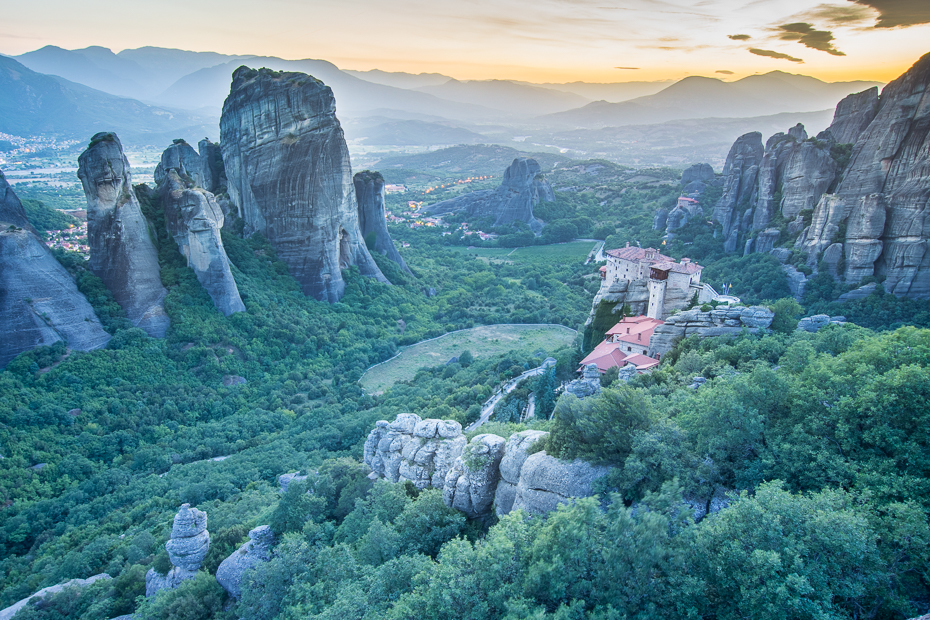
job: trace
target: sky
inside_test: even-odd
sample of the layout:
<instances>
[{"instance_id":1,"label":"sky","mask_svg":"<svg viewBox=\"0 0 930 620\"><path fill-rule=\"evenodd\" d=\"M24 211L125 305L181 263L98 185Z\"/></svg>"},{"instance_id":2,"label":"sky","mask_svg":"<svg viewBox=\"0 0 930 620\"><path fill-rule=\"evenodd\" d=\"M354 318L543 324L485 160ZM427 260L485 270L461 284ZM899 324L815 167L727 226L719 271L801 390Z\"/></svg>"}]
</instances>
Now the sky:
<instances>
[{"instance_id":1,"label":"sky","mask_svg":"<svg viewBox=\"0 0 930 620\"><path fill-rule=\"evenodd\" d=\"M225 53L325 59L344 69L440 73L462 79L513 79L537 82L609 82L671 80L695 74L730 79L777 69L833 81L860 79L886 82L901 74L930 49L930 0L833 0L820 3L802 0L268 0L160 0L157 4L141 0L31 0L6 3L0 29L0 54L17 55L49 44L72 50L96 44L114 50L150 46Z\"/></svg>"}]
</instances>

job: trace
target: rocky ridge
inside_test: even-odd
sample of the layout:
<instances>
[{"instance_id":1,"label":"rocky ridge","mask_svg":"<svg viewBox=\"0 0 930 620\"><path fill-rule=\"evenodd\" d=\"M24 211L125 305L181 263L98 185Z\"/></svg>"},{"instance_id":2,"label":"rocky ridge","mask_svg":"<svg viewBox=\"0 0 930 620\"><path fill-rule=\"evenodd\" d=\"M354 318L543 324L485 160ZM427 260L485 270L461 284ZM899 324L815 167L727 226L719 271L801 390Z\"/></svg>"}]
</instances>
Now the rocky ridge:
<instances>
[{"instance_id":1,"label":"rocky ridge","mask_svg":"<svg viewBox=\"0 0 930 620\"><path fill-rule=\"evenodd\" d=\"M40 346L47 346L65 340L70 348L84 351L104 347L110 339L86 298L78 290L74 281L41 240L27 219L22 204L0 171L0 326L0 369L18 354Z\"/></svg>"},{"instance_id":2,"label":"rocky ridge","mask_svg":"<svg viewBox=\"0 0 930 620\"><path fill-rule=\"evenodd\" d=\"M355 174L353 180L358 206L358 216L361 233L367 244L368 238L373 238L371 251L378 252L395 262L407 273L411 273L404 260L397 250L388 231L385 213L385 185L383 176L379 173L366 170Z\"/></svg>"},{"instance_id":3,"label":"rocky ridge","mask_svg":"<svg viewBox=\"0 0 930 620\"><path fill-rule=\"evenodd\" d=\"M220 232L224 223L224 216L212 193L197 185L185 171L184 153L194 151L187 145L175 144L164 152L160 165L162 172L157 176L161 203L164 210L167 229L203 287L207 291L217 308L226 316L246 310L232 274Z\"/></svg>"},{"instance_id":4,"label":"rocky ridge","mask_svg":"<svg viewBox=\"0 0 930 620\"><path fill-rule=\"evenodd\" d=\"M713 212L724 238L726 251L771 252L777 242L795 240L795 247L814 271L826 268L835 279L852 286L867 278L883 279L885 290L900 296L930 299L930 255L927 251L930 221L930 53L900 77L887 85L879 96L875 88L847 96L838 104L830 127L811 139L799 124L787 133L773 135L762 149L760 133L742 135L731 148L724 171L725 191ZM794 264L784 267L794 281L793 290L803 291L803 281Z\"/></svg>"},{"instance_id":5,"label":"rocky ridge","mask_svg":"<svg viewBox=\"0 0 930 620\"><path fill-rule=\"evenodd\" d=\"M516 158L505 171L501 185L497 189L475 191L431 205L424 212L433 215L461 212L465 212L469 217L496 217L494 226L500 226L520 221L526 223L537 235L545 225L533 215L533 208L540 202L550 202L555 200L554 192L548 182L541 173L541 167L534 158Z\"/></svg>"},{"instance_id":6,"label":"rocky ridge","mask_svg":"<svg viewBox=\"0 0 930 620\"><path fill-rule=\"evenodd\" d=\"M164 337L170 322L163 306L163 301L167 293L161 282L157 252L150 236L149 224L143 215L138 201L132 189L130 167L117 136L112 133L98 133L93 137L89 146L80 156L78 173L87 199L88 233L87 237L90 250L89 268L94 274L101 278L134 326L141 328L154 337Z\"/></svg>"},{"instance_id":7,"label":"rocky ridge","mask_svg":"<svg viewBox=\"0 0 930 620\"><path fill-rule=\"evenodd\" d=\"M689 310L672 315L665 319L665 323L656 328L650 340L649 356L657 358L668 353L680 339L694 335L703 338L739 334L745 329L752 333L768 329L774 317L774 313L767 308L759 306L744 307L735 306L728 308L720 308L705 312L698 309Z\"/></svg>"},{"instance_id":8,"label":"rocky ridge","mask_svg":"<svg viewBox=\"0 0 930 620\"><path fill-rule=\"evenodd\" d=\"M362 274L387 282L366 248L359 225L358 210L348 152L342 128L335 114L335 101L331 89L315 78L301 73L251 69L244 66L234 71L230 94L224 103L221 121L221 145L227 178L229 196L244 224L244 234L261 233L269 240L308 296L331 302L339 301L346 289L341 270L357 264Z\"/></svg>"},{"instance_id":9,"label":"rocky ridge","mask_svg":"<svg viewBox=\"0 0 930 620\"><path fill-rule=\"evenodd\" d=\"M444 502L473 518L485 516L494 508L499 516L518 508L534 514L544 514L572 498L590 496L592 481L607 473L607 469L594 467L580 461L565 462L546 455L544 451L531 455L529 451L535 443L549 434L541 431L525 431L512 435L508 440L493 434L480 434L468 442L457 422L428 419L424 420L415 414L398 414L394 422L379 421L365 442L364 461L372 470L372 477L386 479L392 482L412 481L418 488L442 489Z\"/></svg>"}]
</instances>

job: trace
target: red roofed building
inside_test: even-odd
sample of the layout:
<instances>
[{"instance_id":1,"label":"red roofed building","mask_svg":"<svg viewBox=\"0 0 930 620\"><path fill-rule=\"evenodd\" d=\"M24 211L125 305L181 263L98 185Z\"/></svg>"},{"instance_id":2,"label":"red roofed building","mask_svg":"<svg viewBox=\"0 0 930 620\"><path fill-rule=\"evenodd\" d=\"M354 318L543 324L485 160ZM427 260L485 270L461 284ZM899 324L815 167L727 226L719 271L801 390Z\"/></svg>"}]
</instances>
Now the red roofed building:
<instances>
[{"instance_id":1,"label":"red roofed building","mask_svg":"<svg viewBox=\"0 0 930 620\"><path fill-rule=\"evenodd\" d=\"M604 374L608 369L618 366L635 365L638 371L648 370L659 365L659 360L648 356L647 354L651 337L654 331L663 321L643 316L625 317L607 332L605 340L598 345L581 362L581 369L590 364L596 364L600 372Z\"/></svg>"}]
</instances>

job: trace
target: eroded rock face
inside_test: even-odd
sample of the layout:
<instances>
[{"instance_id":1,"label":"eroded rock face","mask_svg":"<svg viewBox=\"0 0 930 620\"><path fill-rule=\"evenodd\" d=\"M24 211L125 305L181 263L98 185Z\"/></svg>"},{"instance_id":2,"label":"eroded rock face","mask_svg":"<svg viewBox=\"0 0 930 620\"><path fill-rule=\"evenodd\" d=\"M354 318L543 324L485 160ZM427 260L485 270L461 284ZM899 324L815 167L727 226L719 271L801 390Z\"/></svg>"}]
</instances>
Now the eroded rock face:
<instances>
[{"instance_id":1,"label":"eroded rock face","mask_svg":"<svg viewBox=\"0 0 930 620\"><path fill-rule=\"evenodd\" d=\"M499 467L505 451L505 439L493 434L482 434L475 437L465 448L446 475L443 490L443 499L446 504L463 512L471 518L479 517L489 512L494 501L500 475Z\"/></svg>"},{"instance_id":2,"label":"eroded rock face","mask_svg":"<svg viewBox=\"0 0 930 620\"><path fill-rule=\"evenodd\" d=\"M167 292L160 280L158 257L148 229L149 224L143 215L138 201L132 189L130 167L117 136L111 133L99 133L92 138L90 146L80 155L78 173L88 202L88 244L90 248L89 270L101 278L134 326L141 328L154 337L164 337L170 322L162 304Z\"/></svg>"},{"instance_id":3,"label":"eroded rock face","mask_svg":"<svg viewBox=\"0 0 930 620\"><path fill-rule=\"evenodd\" d=\"M509 513L513 508L523 464L530 455L528 451L539 441L547 437L548 433L543 431L527 430L511 435L506 444L499 468L500 477L495 494L494 504L497 515L501 516Z\"/></svg>"},{"instance_id":4,"label":"eroded rock face","mask_svg":"<svg viewBox=\"0 0 930 620\"><path fill-rule=\"evenodd\" d=\"M307 295L320 300L335 302L342 297L346 286L341 271L356 264L362 274L387 282L366 248L359 226L357 205L348 152L341 126L335 114L335 102L331 89L315 78L302 73L256 70L242 66L234 72L231 91L224 104L221 122L221 142L230 198L244 222L244 233L249 234L259 232L269 240Z\"/></svg>"},{"instance_id":5,"label":"eroded rock face","mask_svg":"<svg viewBox=\"0 0 930 620\"><path fill-rule=\"evenodd\" d=\"M738 207L754 201L759 170L764 154L761 132L752 132L739 137L729 151L723 171L724 192L713 211L713 219L722 226L724 236L728 237L738 224L739 220ZM732 251L735 250L735 238Z\"/></svg>"},{"instance_id":6,"label":"eroded rock face","mask_svg":"<svg viewBox=\"0 0 930 620\"><path fill-rule=\"evenodd\" d=\"M166 166L167 170L159 186L159 192L165 213L166 227L201 284L210 296L217 308L225 315L245 311L222 240L221 231L224 221L224 215L211 193L196 186L190 187L188 183L180 177L178 170Z\"/></svg>"},{"instance_id":7,"label":"eroded rock face","mask_svg":"<svg viewBox=\"0 0 930 620\"><path fill-rule=\"evenodd\" d=\"M825 195L815 208L811 227L797 239L797 247L808 253L808 265L816 266L823 252L835 243L842 243L844 269L836 277L849 284L855 284L867 276L885 276L885 290L900 296L930 299L930 257L926 250L930 227L930 102L930 54L923 57L906 73L886 86L877 102L877 112L872 115L873 97L868 91L845 103L851 125L862 125L869 116L875 116L858 135L842 180L832 195ZM851 129L842 140L850 140L855 131ZM835 133L842 133L839 124Z\"/></svg>"},{"instance_id":8,"label":"eroded rock face","mask_svg":"<svg viewBox=\"0 0 930 620\"><path fill-rule=\"evenodd\" d=\"M372 250L378 252L394 261L405 271L410 273L409 269L397 250L388 232L385 214L385 194L383 177L379 172L364 171L355 174L353 179L358 205L359 226L364 239L369 239L372 235L374 241Z\"/></svg>"},{"instance_id":9,"label":"eroded rock face","mask_svg":"<svg viewBox=\"0 0 930 620\"><path fill-rule=\"evenodd\" d=\"M733 335L737 335L747 328L751 334L769 328L775 314L767 308L760 306L744 307L740 305L727 308L718 308L705 313L696 308L667 317L664 324L657 327L650 340L649 356L657 358L669 352L679 340L695 334L700 338Z\"/></svg>"},{"instance_id":10,"label":"eroded rock face","mask_svg":"<svg viewBox=\"0 0 930 620\"><path fill-rule=\"evenodd\" d=\"M394 422L379 421L366 440L364 451L364 461L376 475L394 482L410 480L419 488L443 488L446 476L455 461L462 453L467 443L459 423L451 420L422 419L415 414L398 414Z\"/></svg>"},{"instance_id":11,"label":"eroded rock face","mask_svg":"<svg viewBox=\"0 0 930 620\"><path fill-rule=\"evenodd\" d=\"M274 543L274 535L268 525L262 525L248 532L250 540L235 551L220 564L216 572L216 578L219 584L234 598L239 598L242 592L244 575L251 568L258 564L269 560L271 556L271 549Z\"/></svg>"},{"instance_id":12,"label":"eroded rock face","mask_svg":"<svg viewBox=\"0 0 930 620\"><path fill-rule=\"evenodd\" d=\"M72 349L87 351L105 346L110 337L104 330L86 298L78 290L72 278L33 231L19 200L0 172L0 369L18 354L40 346L49 346L64 339Z\"/></svg>"},{"instance_id":13,"label":"eroded rock face","mask_svg":"<svg viewBox=\"0 0 930 620\"><path fill-rule=\"evenodd\" d=\"M63 583L52 586L46 587L32 595L21 600L6 608L0 610L0 620L10 620L24 607L32 600L44 598L70 588L81 589L88 587L101 580L109 581L113 578L104 572L85 579L75 578Z\"/></svg>"},{"instance_id":14,"label":"eroded rock face","mask_svg":"<svg viewBox=\"0 0 930 620\"><path fill-rule=\"evenodd\" d=\"M207 514L195 508L190 508L189 504L183 504L173 520L171 538L164 544L173 567L167 574L161 575L151 568L146 575L146 597L152 597L161 589L174 589L182 582L195 576L209 549L210 537L207 527Z\"/></svg>"},{"instance_id":15,"label":"eroded rock face","mask_svg":"<svg viewBox=\"0 0 930 620\"><path fill-rule=\"evenodd\" d=\"M608 473L610 468L594 466L584 461L578 460L567 462L548 455L543 451L531 455L523 462L512 510L520 509L533 514L542 515L556 509L559 504L568 503L572 498L589 496L593 494L592 486L595 481Z\"/></svg>"},{"instance_id":16,"label":"eroded rock face","mask_svg":"<svg viewBox=\"0 0 930 620\"><path fill-rule=\"evenodd\" d=\"M541 169L536 159L526 158L516 158L504 173L502 184L496 190L480 190L434 204L427 208L425 212L433 215L464 211L470 216L486 217L491 216L496 217L495 226L500 226L519 221L526 222L534 232L539 233L543 227L543 223L534 217L533 208L541 201L554 201L554 192L541 173Z\"/></svg>"},{"instance_id":17,"label":"eroded rock face","mask_svg":"<svg viewBox=\"0 0 930 620\"><path fill-rule=\"evenodd\" d=\"M878 90L876 86L861 92L849 95L839 102L836 108L833 120L828 129L830 139L839 144L854 144L861 134L874 119L878 111L879 105Z\"/></svg>"}]
</instances>

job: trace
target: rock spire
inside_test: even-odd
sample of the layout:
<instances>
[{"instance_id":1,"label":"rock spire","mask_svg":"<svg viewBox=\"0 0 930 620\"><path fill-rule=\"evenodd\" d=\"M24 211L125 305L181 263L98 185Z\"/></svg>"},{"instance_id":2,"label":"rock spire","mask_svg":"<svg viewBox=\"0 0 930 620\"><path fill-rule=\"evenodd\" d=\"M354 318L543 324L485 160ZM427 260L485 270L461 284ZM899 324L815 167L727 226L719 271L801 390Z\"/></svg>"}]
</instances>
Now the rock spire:
<instances>
[{"instance_id":1,"label":"rock spire","mask_svg":"<svg viewBox=\"0 0 930 620\"><path fill-rule=\"evenodd\" d=\"M379 173L366 170L355 174L353 179L358 205L358 214L360 229L366 244L372 239L371 250L378 252L395 262L405 271L410 273L409 269L394 245L387 228L385 209L385 185L383 176Z\"/></svg>"},{"instance_id":2,"label":"rock spire","mask_svg":"<svg viewBox=\"0 0 930 620\"><path fill-rule=\"evenodd\" d=\"M80 156L78 173L87 199L88 209L88 244L90 248L90 270L101 279L124 309L133 325L141 328L154 337L163 337L169 326L169 319L163 307L166 291L161 282L157 252L150 236L149 224L143 215L138 201L132 189L130 167L117 136L112 133L98 133L93 137L89 146Z\"/></svg>"},{"instance_id":3,"label":"rock spire","mask_svg":"<svg viewBox=\"0 0 930 620\"><path fill-rule=\"evenodd\" d=\"M269 240L308 296L331 302L339 301L346 289L341 271L356 264L362 274L387 282L366 248L359 226L358 210L348 152L341 126L336 116L332 90L314 77L301 73L251 69L244 66L234 71L230 94L224 104L221 122L221 145L228 182L228 193L244 223L244 234L262 233Z\"/></svg>"}]
</instances>

